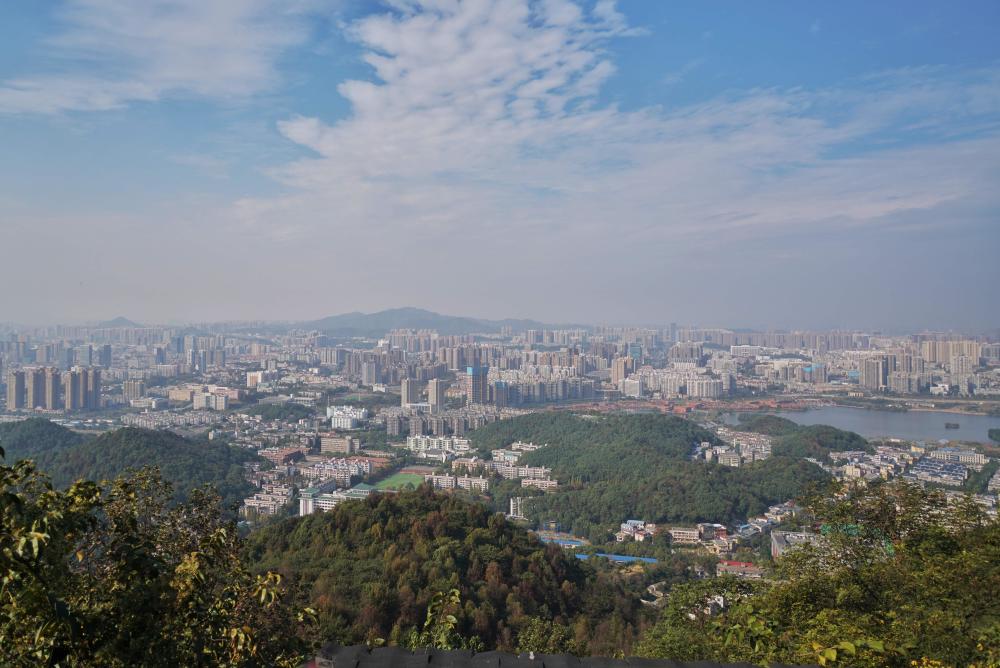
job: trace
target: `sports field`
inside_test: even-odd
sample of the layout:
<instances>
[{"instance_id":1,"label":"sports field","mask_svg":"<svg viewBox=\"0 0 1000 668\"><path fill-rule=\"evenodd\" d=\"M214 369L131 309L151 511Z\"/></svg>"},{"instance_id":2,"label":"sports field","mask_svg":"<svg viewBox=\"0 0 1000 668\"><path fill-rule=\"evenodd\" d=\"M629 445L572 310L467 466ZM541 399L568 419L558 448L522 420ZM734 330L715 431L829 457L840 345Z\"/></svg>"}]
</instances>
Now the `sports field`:
<instances>
[{"instance_id":1,"label":"sports field","mask_svg":"<svg viewBox=\"0 0 1000 668\"><path fill-rule=\"evenodd\" d=\"M376 489L401 489L409 483L416 487L423 483L423 477L419 475L410 473L397 473L379 482L375 486Z\"/></svg>"}]
</instances>

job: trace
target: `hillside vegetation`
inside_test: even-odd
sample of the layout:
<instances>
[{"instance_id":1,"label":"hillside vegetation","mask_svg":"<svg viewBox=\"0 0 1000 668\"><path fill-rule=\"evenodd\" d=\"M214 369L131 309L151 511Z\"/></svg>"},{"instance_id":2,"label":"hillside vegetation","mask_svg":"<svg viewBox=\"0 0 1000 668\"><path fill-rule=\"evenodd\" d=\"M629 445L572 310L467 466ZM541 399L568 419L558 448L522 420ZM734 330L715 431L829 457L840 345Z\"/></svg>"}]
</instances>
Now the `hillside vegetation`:
<instances>
[{"instance_id":1,"label":"hillside vegetation","mask_svg":"<svg viewBox=\"0 0 1000 668\"><path fill-rule=\"evenodd\" d=\"M5 449L7 461L31 459L50 476L54 485L62 488L79 479L98 480L115 478L128 470L151 466L158 467L163 478L173 485L175 501L186 500L192 489L207 484L213 484L228 508L251 492L251 486L244 481L242 464L257 457L251 452L212 441L187 439L171 432L126 427L93 437L84 436L44 419L34 418L25 421L0 425L0 445Z\"/></svg>"},{"instance_id":2,"label":"hillside vegetation","mask_svg":"<svg viewBox=\"0 0 1000 668\"><path fill-rule=\"evenodd\" d=\"M774 578L757 582L719 578L675 586L659 623L646 633L638 652L649 657L774 665L879 666L898 668L917 666L1000 666L1000 599L995 595L1000 583L1000 523L967 498L951 504L942 492L902 483L891 483L836 490L836 498L823 493L806 504L816 523L824 527L824 540L812 548L795 550L779 560ZM728 606L717 614L705 614L706 602L721 594L726 596Z\"/></svg>"},{"instance_id":3,"label":"hillside vegetation","mask_svg":"<svg viewBox=\"0 0 1000 668\"><path fill-rule=\"evenodd\" d=\"M871 447L863 437L853 432L841 430L827 425L799 425L790 420L772 415L756 415L742 421L739 428L776 437L773 448L773 454L801 458L810 457L823 461L828 461L830 452L855 451L872 451Z\"/></svg>"},{"instance_id":4,"label":"hillside vegetation","mask_svg":"<svg viewBox=\"0 0 1000 668\"><path fill-rule=\"evenodd\" d=\"M829 478L820 468L795 456L778 456L738 469L690 459L693 447L701 442L720 443L713 433L684 418L663 415L579 416L566 413L537 413L489 425L472 433L473 445L482 452L523 439L548 446L521 457L524 464L551 467L561 486L559 490L531 498L525 509L532 520L555 520L566 530L602 543L624 519L637 518L655 522L682 522L713 521L731 523L763 512L770 505L797 497L807 486Z\"/></svg>"},{"instance_id":5,"label":"hillside vegetation","mask_svg":"<svg viewBox=\"0 0 1000 668\"><path fill-rule=\"evenodd\" d=\"M630 646L637 630L638 602L616 585L613 572L599 572L555 546L549 546L480 505L437 493L426 487L396 495L375 494L364 501L342 503L331 510L266 526L250 535L247 556L254 569L280 572L299 593L298 603L317 609L321 637L349 644L379 638L397 644L424 621L428 606L435 593L457 589L464 604L455 613L458 633L491 648L514 650L523 645L521 633L537 632L541 623L551 633L554 625L580 653L610 654Z\"/></svg>"},{"instance_id":6,"label":"hillside vegetation","mask_svg":"<svg viewBox=\"0 0 1000 668\"><path fill-rule=\"evenodd\" d=\"M0 447L4 448L8 461L19 459L36 459L47 456L56 455L60 452L78 445L86 439L84 436L43 418L31 418L23 421L0 424Z\"/></svg>"}]
</instances>

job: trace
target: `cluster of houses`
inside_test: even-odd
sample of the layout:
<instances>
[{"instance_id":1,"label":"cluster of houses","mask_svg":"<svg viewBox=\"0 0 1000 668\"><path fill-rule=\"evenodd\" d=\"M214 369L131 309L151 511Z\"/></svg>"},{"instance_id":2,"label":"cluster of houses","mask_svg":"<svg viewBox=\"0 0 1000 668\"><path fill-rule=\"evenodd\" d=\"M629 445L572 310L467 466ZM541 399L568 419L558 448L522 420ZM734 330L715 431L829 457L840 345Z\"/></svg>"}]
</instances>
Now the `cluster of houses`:
<instances>
[{"instance_id":1,"label":"cluster of houses","mask_svg":"<svg viewBox=\"0 0 1000 668\"><path fill-rule=\"evenodd\" d=\"M333 479L318 485L301 490L299 494L299 515L308 515L318 511L328 511L344 500L359 499L367 498L374 491L374 487L364 483L360 483L349 489L337 489L337 483Z\"/></svg>"},{"instance_id":2,"label":"cluster of houses","mask_svg":"<svg viewBox=\"0 0 1000 668\"><path fill-rule=\"evenodd\" d=\"M263 485L260 491L245 499L240 509L241 515L245 518L252 518L258 516L271 516L276 514L283 508L290 503L293 493L292 485L276 483L268 483Z\"/></svg>"},{"instance_id":3,"label":"cluster of houses","mask_svg":"<svg viewBox=\"0 0 1000 668\"><path fill-rule=\"evenodd\" d=\"M752 432L738 431L725 426L719 426L714 429L719 438L723 441L723 445L715 445L706 441L695 446L692 458L698 460L714 461L724 466L739 467L769 458L772 453L772 437Z\"/></svg>"},{"instance_id":4,"label":"cluster of houses","mask_svg":"<svg viewBox=\"0 0 1000 668\"><path fill-rule=\"evenodd\" d=\"M901 441L900 446L878 445L873 453L861 451L830 452L831 464L813 460L819 465L840 480L851 480L863 483L881 479L886 480L896 477L918 483L927 483L949 487L959 487L963 485L972 471L980 471L990 460L984 454L973 450L950 447L931 449L917 442L904 447ZM991 492L1000 491L1000 479L994 487Z\"/></svg>"},{"instance_id":5,"label":"cluster of houses","mask_svg":"<svg viewBox=\"0 0 1000 668\"><path fill-rule=\"evenodd\" d=\"M423 481L431 483L434 488L443 490L460 489L483 493L488 492L490 488L490 479L482 476L475 477L466 475L457 476L453 475L426 474Z\"/></svg>"},{"instance_id":6,"label":"cluster of houses","mask_svg":"<svg viewBox=\"0 0 1000 668\"><path fill-rule=\"evenodd\" d=\"M349 458L331 458L316 462L308 466L297 467L299 474L309 483L323 482L333 480L342 487L349 487L355 478L361 478L374 472L377 468L376 464L371 458L363 457L353 457Z\"/></svg>"},{"instance_id":7,"label":"cluster of houses","mask_svg":"<svg viewBox=\"0 0 1000 668\"><path fill-rule=\"evenodd\" d=\"M412 452L419 458L444 463L471 451L470 439L454 436L415 435L407 438L405 447Z\"/></svg>"},{"instance_id":8,"label":"cluster of houses","mask_svg":"<svg viewBox=\"0 0 1000 668\"><path fill-rule=\"evenodd\" d=\"M774 527L793 518L801 509L792 502L792 501L773 505L762 515L751 519L746 523L736 528L736 535L741 538L747 539L759 534L767 533Z\"/></svg>"},{"instance_id":9,"label":"cluster of houses","mask_svg":"<svg viewBox=\"0 0 1000 668\"><path fill-rule=\"evenodd\" d=\"M504 479L521 481L521 486L549 491L558 488L558 481L552 477L552 469L548 467L523 465L518 462L524 453L533 451L545 446L532 443L527 443L518 441L503 449L493 449L489 460L483 460L475 456L461 457L454 459L451 463L452 471L477 472L484 474L494 474Z\"/></svg>"},{"instance_id":10,"label":"cluster of houses","mask_svg":"<svg viewBox=\"0 0 1000 668\"><path fill-rule=\"evenodd\" d=\"M655 536L657 532L657 526L652 523L648 523L642 520L627 520L620 524L620 531L615 534L615 538L617 542L624 542L627 540L633 540L637 542L642 542Z\"/></svg>"},{"instance_id":11,"label":"cluster of houses","mask_svg":"<svg viewBox=\"0 0 1000 668\"><path fill-rule=\"evenodd\" d=\"M273 468L264 471L259 463L247 463L244 479L258 487L258 491L244 500L240 513L247 519L273 515L292 502L293 485L312 489L315 494L330 494L338 488L350 488L352 484L377 471L388 467L392 461L387 457L374 455L370 456L355 455L344 457L332 457L328 454L313 454L304 446L267 447L259 453L274 464ZM325 506L332 507L331 501Z\"/></svg>"},{"instance_id":12,"label":"cluster of houses","mask_svg":"<svg viewBox=\"0 0 1000 668\"><path fill-rule=\"evenodd\" d=\"M700 523L693 527L672 527L664 529L653 523L632 519L621 523L619 529L615 534L615 541L620 542L632 541L641 542L649 540L664 531L669 537L672 544L704 547L717 554L723 554L731 552L737 544L739 539L729 535L728 529L723 525L715 523Z\"/></svg>"}]
</instances>

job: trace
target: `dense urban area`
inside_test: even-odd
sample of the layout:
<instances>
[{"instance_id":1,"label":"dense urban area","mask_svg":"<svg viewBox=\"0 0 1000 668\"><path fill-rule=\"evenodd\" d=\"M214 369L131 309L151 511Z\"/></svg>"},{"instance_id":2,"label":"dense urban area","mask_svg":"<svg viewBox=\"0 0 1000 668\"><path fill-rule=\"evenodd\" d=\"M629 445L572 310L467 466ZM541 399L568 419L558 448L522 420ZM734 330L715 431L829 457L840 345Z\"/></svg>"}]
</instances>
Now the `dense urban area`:
<instances>
[{"instance_id":1,"label":"dense urban area","mask_svg":"<svg viewBox=\"0 0 1000 668\"><path fill-rule=\"evenodd\" d=\"M407 645L441 578L414 572L378 593L376 579L403 577L386 559L417 559L427 551L398 532L446 512L446 532L463 545L477 533L501 530L488 517L502 515L513 546L549 560L548 569L569 567L550 560L563 553L591 574L540 575L534 587L564 589L576 576L578 592L602 612L589 614L561 595L541 607L495 599L525 583L473 543L461 560L488 590L454 586L468 610L459 623L466 636L487 647L596 654L633 653L673 656L651 632L688 588L707 582L725 583L704 598L707 618L720 615L747 593L729 582L774 582L788 553L827 549L831 539L808 501L836 484L862 494L909 485L948 508L971 503L986 522L995 522L1000 484L1000 429L986 429L979 439L875 437L795 419L828 406L868 414L932 415L947 433L966 420L1000 416L1000 344L989 337L927 332L899 337L859 332L760 332L689 327L564 327L459 319L408 309L366 316L341 316L309 324L231 323L179 327L138 325L124 319L83 327L8 328L0 345L6 402L0 432L7 460L30 458L62 488L81 478L99 481L152 467L170 484L173 503L186 503L207 483L220 496L223 515L236 520L257 569L270 569L294 582L302 603L315 607L320 635L346 642L379 641ZM378 512L379 533L348 537L371 512Z\"/></svg>"}]
</instances>

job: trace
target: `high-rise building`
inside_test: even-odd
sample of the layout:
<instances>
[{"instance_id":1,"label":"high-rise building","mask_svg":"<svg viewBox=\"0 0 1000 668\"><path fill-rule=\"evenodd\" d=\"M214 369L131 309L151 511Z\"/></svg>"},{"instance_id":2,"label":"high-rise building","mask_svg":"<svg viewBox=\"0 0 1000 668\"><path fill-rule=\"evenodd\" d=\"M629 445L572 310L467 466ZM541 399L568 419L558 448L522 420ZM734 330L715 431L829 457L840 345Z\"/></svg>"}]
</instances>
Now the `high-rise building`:
<instances>
[{"instance_id":1,"label":"high-rise building","mask_svg":"<svg viewBox=\"0 0 1000 668\"><path fill-rule=\"evenodd\" d=\"M499 408L507 408L510 404L510 389L508 383L501 381L496 381L491 388L491 398L494 405Z\"/></svg>"},{"instance_id":2,"label":"high-rise building","mask_svg":"<svg viewBox=\"0 0 1000 668\"><path fill-rule=\"evenodd\" d=\"M890 369L890 358L884 355L868 358L863 361L860 371L860 385L874 392L884 391L888 386L888 380Z\"/></svg>"},{"instance_id":3,"label":"high-rise building","mask_svg":"<svg viewBox=\"0 0 1000 668\"><path fill-rule=\"evenodd\" d=\"M431 379L428 383L428 402L433 412L441 409L445 406L445 393L448 385L442 379Z\"/></svg>"},{"instance_id":4,"label":"high-rise building","mask_svg":"<svg viewBox=\"0 0 1000 668\"><path fill-rule=\"evenodd\" d=\"M44 407L48 410L55 410L61 407L61 382L59 369L54 368L46 368L44 371Z\"/></svg>"},{"instance_id":5,"label":"high-rise building","mask_svg":"<svg viewBox=\"0 0 1000 668\"><path fill-rule=\"evenodd\" d=\"M104 344L101 349L99 355L99 362L101 367L108 368L112 365L112 349L111 344Z\"/></svg>"},{"instance_id":6,"label":"high-rise building","mask_svg":"<svg viewBox=\"0 0 1000 668\"><path fill-rule=\"evenodd\" d=\"M62 373L63 399L63 406L66 411L80 410L83 406L82 375L79 369L72 369Z\"/></svg>"},{"instance_id":7,"label":"high-rise building","mask_svg":"<svg viewBox=\"0 0 1000 668\"><path fill-rule=\"evenodd\" d=\"M523 518L523 497L510 497L510 516L516 518Z\"/></svg>"},{"instance_id":8,"label":"high-rise building","mask_svg":"<svg viewBox=\"0 0 1000 668\"><path fill-rule=\"evenodd\" d=\"M142 380L126 380L123 384L123 395L125 400L129 401L142 398L145 394L145 382Z\"/></svg>"},{"instance_id":9,"label":"high-rise building","mask_svg":"<svg viewBox=\"0 0 1000 668\"><path fill-rule=\"evenodd\" d=\"M468 405L475 405L488 403L488 389L487 380L489 367L484 366L469 366L466 370L465 381L466 401Z\"/></svg>"},{"instance_id":10,"label":"high-rise building","mask_svg":"<svg viewBox=\"0 0 1000 668\"><path fill-rule=\"evenodd\" d=\"M74 352L74 358L75 364L85 366L91 366L93 362L93 349L90 344L86 344L77 347Z\"/></svg>"},{"instance_id":11,"label":"high-rise building","mask_svg":"<svg viewBox=\"0 0 1000 668\"><path fill-rule=\"evenodd\" d=\"M627 357L618 357L613 360L611 372L611 381L614 386L619 387L622 381L629 376L632 370L632 359Z\"/></svg>"},{"instance_id":12,"label":"high-rise building","mask_svg":"<svg viewBox=\"0 0 1000 668\"><path fill-rule=\"evenodd\" d=\"M246 373L246 385L248 389L256 389L260 384L264 382L264 371L251 371Z\"/></svg>"},{"instance_id":13,"label":"high-rise building","mask_svg":"<svg viewBox=\"0 0 1000 668\"><path fill-rule=\"evenodd\" d=\"M83 397L83 408L86 410L96 410L101 408L101 369L93 368L84 369L81 384L81 390Z\"/></svg>"},{"instance_id":14,"label":"high-rise building","mask_svg":"<svg viewBox=\"0 0 1000 668\"><path fill-rule=\"evenodd\" d=\"M404 378L401 382L401 406L407 406L411 404L419 403L420 393L420 385L417 380L410 378Z\"/></svg>"},{"instance_id":15,"label":"high-rise building","mask_svg":"<svg viewBox=\"0 0 1000 668\"><path fill-rule=\"evenodd\" d=\"M362 385L373 385L380 382L380 366L378 362L373 360L362 362L361 369Z\"/></svg>"},{"instance_id":16,"label":"high-rise building","mask_svg":"<svg viewBox=\"0 0 1000 668\"><path fill-rule=\"evenodd\" d=\"M13 370L8 372L7 377L7 402L6 406L8 411L25 408L25 372L20 370Z\"/></svg>"},{"instance_id":17,"label":"high-rise building","mask_svg":"<svg viewBox=\"0 0 1000 668\"><path fill-rule=\"evenodd\" d=\"M970 375L973 371L974 363L972 358L963 354L958 355L953 355L950 360L950 370L952 375Z\"/></svg>"},{"instance_id":18,"label":"high-rise building","mask_svg":"<svg viewBox=\"0 0 1000 668\"><path fill-rule=\"evenodd\" d=\"M44 407L44 393L45 373L43 368L30 368L25 370L25 389L26 387L25 407L29 409L40 408Z\"/></svg>"}]
</instances>

